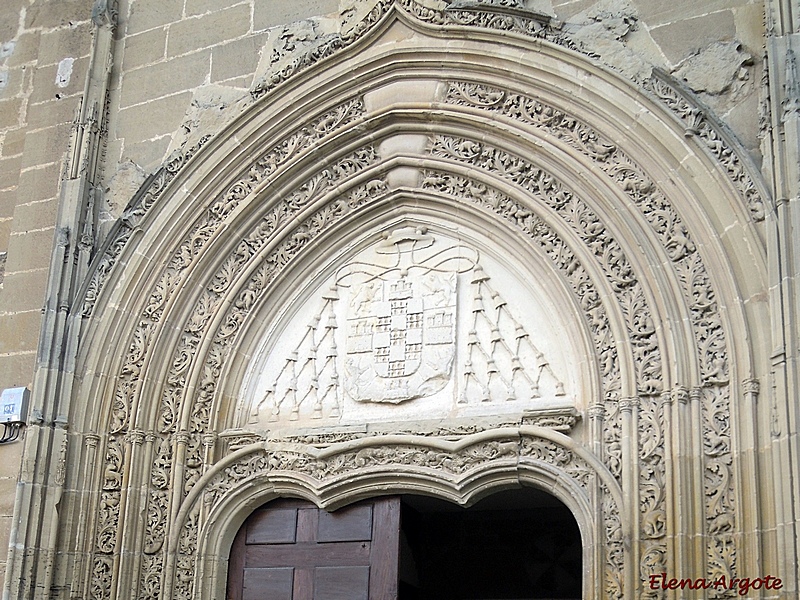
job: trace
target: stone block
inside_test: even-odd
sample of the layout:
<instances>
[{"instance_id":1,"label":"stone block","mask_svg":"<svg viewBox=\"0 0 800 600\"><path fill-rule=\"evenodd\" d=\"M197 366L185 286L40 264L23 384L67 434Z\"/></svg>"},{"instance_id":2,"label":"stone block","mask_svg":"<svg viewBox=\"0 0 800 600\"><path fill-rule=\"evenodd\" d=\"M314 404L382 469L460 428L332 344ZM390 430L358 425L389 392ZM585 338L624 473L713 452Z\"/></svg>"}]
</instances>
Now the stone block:
<instances>
[{"instance_id":1,"label":"stone block","mask_svg":"<svg viewBox=\"0 0 800 600\"><path fill-rule=\"evenodd\" d=\"M15 44L13 51L7 60L6 65L10 67L18 66L29 63L37 59L39 50L41 33L38 31L32 31L21 34Z\"/></svg>"},{"instance_id":2,"label":"stone block","mask_svg":"<svg viewBox=\"0 0 800 600\"><path fill-rule=\"evenodd\" d=\"M0 252L5 252L8 246L9 239L11 230L13 223L13 219L9 217L0 218ZM3 269L5 268L3 264Z\"/></svg>"},{"instance_id":3,"label":"stone block","mask_svg":"<svg viewBox=\"0 0 800 600\"><path fill-rule=\"evenodd\" d=\"M6 277L15 272L36 269L49 268L54 239L54 226L47 229L27 232L13 229L9 240L8 255L6 263ZM36 298L37 305L41 302L41 298Z\"/></svg>"},{"instance_id":4,"label":"stone block","mask_svg":"<svg viewBox=\"0 0 800 600\"><path fill-rule=\"evenodd\" d=\"M2 515L0 518L0 542L3 548L7 548L10 537L12 519L12 515ZM9 463L13 462L19 471L20 460L9 459ZM7 551L3 551L2 555L5 560L7 555ZM16 444L12 444L12 446L23 445L18 443ZM1 462L5 462L5 458L4 460ZM5 571L4 567L3 571Z\"/></svg>"},{"instance_id":5,"label":"stone block","mask_svg":"<svg viewBox=\"0 0 800 600\"><path fill-rule=\"evenodd\" d=\"M660 0L637 0L636 5L640 18L650 27L683 20L746 4L746 0L704 0L700 3L696 0L674 0L667 2Z\"/></svg>"},{"instance_id":6,"label":"stone block","mask_svg":"<svg viewBox=\"0 0 800 600\"><path fill-rule=\"evenodd\" d=\"M117 137L125 138L126 144L139 142L166 135L171 135L181 123L184 115L191 99L191 93L186 92L125 109L120 111L117 127Z\"/></svg>"},{"instance_id":7,"label":"stone block","mask_svg":"<svg viewBox=\"0 0 800 600\"><path fill-rule=\"evenodd\" d=\"M21 115L22 105L22 98L12 98L7 100L0 100L0 129L14 128L19 127L23 115Z\"/></svg>"},{"instance_id":8,"label":"stone block","mask_svg":"<svg viewBox=\"0 0 800 600\"><path fill-rule=\"evenodd\" d=\"M44 200L57 198L59 194L59 185L62 167L61 162L54 162L47 165L29 169L24 169L21 171L17 191L18 203L29 203Z\"/></svg>"},{"instance_id":9,"label":"stone block","mask_svg":"<svg viewBox=\"0 0 800 600\"><path fill-rule=\"evenodd\" d=\"M164 160L168 148L171 142L171 136L167 135L158 139L144 142L125 145L122 160L128 159L134 162L139 166L147 173L152 173L161 165Z\"/></svg>"},{"instance_id":10,"label":"stone block","mask_svg":"<svg viewBox=\"0 0 800 600\"><path fill-rule=\"evenodd\" d=\"M0 77L2 80L2 84L0 84L0 99L8 99L22 94L27 87L25 83L30 81L31 77L31 72L23 67L19 67L0 71Z\"/></svg>"},{"instance_id":11,"label":"stone block","mask_svg":"<svg viewBox=\"0 0 800 600\"><path fill-rule=\"evenodd\" d=\"M166 41L167 32L166 28L157 28L134 36L126 37L124 43L124 52L122 64L122 69L126 72L131 70L163 59L165 55Z\"/></svg>"},{"instance_id":12,"label":"stone block","mask_svg":"<svg viewBox=\"0 0 800 600\"><path fill-rule=\"evenodd\" d=\"M185 14L188 16L192 16L209 13L243 3L243 0L185 0ZM249 0L245 0L247 5L249 6L250 2Z\"/></svg>"},{"instance_id":13,"label":"stone block","mask_svg":"<svg viewBox=\"0 0 800 600\"><path fill-rule=\"evenodd\" d=\"M569 0L571 1L561 2L554 1L553 5L556 16L559 20L566 21L570 20L573 16L583 11L596 4L596 0Z\"/></svg>"},{"instance_id":14,"label":"stone block","mask_svg":"<svg viewBox=\"0 0 800 600\"><path fill-rule=\"evenodd\" d=\"M0 43L6 42L14 38L18 32L20 16L21 11L24 5L23 0L4 0L0 12Z\"/></svg>"},{"instance_id":15,"label":"stone block","mask_svg":"<svg viewBox=\"0 0 800 600\"><path fill-rule=\"evenodd\" d=\"M12 516L13 512L15 494L16 482L19 475L19 469L21 458L21 449L25 446L20 443L7 444L3 449L3 460L0 460L0 517ZM8 452L5 451L7 447Z\"/></svg>"},{"instance_id":16,"label":"stone block","mask_svg":"<svg viewBox=\"0 0 800 600\"><path fill-rule=\"evenodd\" d=\"M134 0L131 4L127 25L127 34L131 35L174 22L179 21L182 15L183 2L171 0L172 1L156 0Z\"/></svg>"},{"instance_id":17,"label":"stone block","mask_svg":"<svg viewBox=\"0 0 800 600\"><path fill-rule=\"evenodd\" d=\"M58 206L58 199L46 200L33 202L17 205L14 212L14 229L18 231L23 231L36 230L51 227L56 221Z\"/></svg>"},{"instance_id":18,"label":"stone block","mask_svg":"<svg viewBox=\"0 0 800 600\"><path fill-rule=\"evenodd\" d=\"M55 64L36 69L33 75L33 88L29 101L35 103L53 99L58 99L83 93L85 78L89 61L88 57L75 59L69 70L62 69L59 75L59 65Z\"/></svg>"},{"instance_id":19,"label":"stone block","mask_svg":"<svg viewBox=\"0 0 800 600\"><path fill-rule=\"evenodd\" d=\"M203 16L182 21L171 26L169 30L167 49L167 55L171 57L184 54L241 37L250 31L251 17L249 5L241 5L231 8Z\"/></svg>"},{"instance_id":20,"label":"stone block","mask_svg":"<svg viewBox=\"0 0 800 600\"><path fill-rule=\"evenodd\" d=\"M217 82L238 77L252 75L255 71L258 64L260 52L268 36L263 34L249 37L216 47L212 51L212 61L211 82Z\"/></svg>"},{"instance_id":21,"label":"stone block","mask_svg":"<svg viewBox=\"0 0 800 600\"><path fill-rule=\"evenodd\" d=\"M11 387L19 387L24 386L31 387L36 363L36 357L35 352L28 351L11 354L0 357L0 387L4 388Z\"/></svg>"},{"instance_id":22,"label":"stone block","mask_svg":"<svg viewBox=\"0 0 800 600\"><path fill-rule=\"evenodd\" d=\"M0 353L10 353L22 351L35 351L37 345L39 330L41 323L41 308L29 312L0 315ZM43 296L40 300L40 308L43 303Z\"/></svg>"},{"instance_id":23,"label":"stone block","mask_svg":"<svg viewBox=\"0 0 800 600\"><path fill-rule=\"evenodd\" d=\"M8 247L8 239L11 234L11 228L15 221L10 217L2 217L0 220L0 252L5 252ZM2 269L5 269L5 265L3 265Z\"/></svg>"},{"instance_id":24,"label":"stone block","mask_svg":"<svg viewBox=\"0 0 800 600\"><path fill-rule=\"evenodd\" d=\"M92 37L93 25L90 20L71 27L61 28L42 33L37 62L39 67L57 63L66 57L80 58L89 55Z\"/></svg>"},{"instance_id":25,"label":"stone block","mask_svg":"<svg viewBox=\"0 0 800 600\"><path fill-rule=\"evenodd\" d=\"M0 312L7 313L24 312L41 308L42 300L45 296L48 277L48 269L38 269L38 270L9 273L4 277L2 303L0 303Z\"/></svg>"},{"instance_id":26,"label":"stone block","mask_svg":"<svg viewBox=\"0 0 800 600\"><path fill-rule=\"evenodd\" d=\"M293 2L282 2L277 4L269 2L255 2L253 10L253 31L260 31L284 24L317 16L323 16L338 13L339 5L338 0L297 0Z\"/></svg>"},{"instance_id":27,"label":"stone block","mask_svg":"<svg viewBox=\"0 0 800 600\"><path fill-rule=\"evenodd\" d=\"M73 26L91 19L92 0L36 0L26 9L25 20L25 29L44 28L48 29L66 26Z\"/></svg>"},{"instance_id":28,"label":"stone block","mask_svg":"<svg viewBox=\"0 0 800 600\"><path fill-rule=\"evenodd\" d=\"M0 190L0 218L5 219L13 218L13 212L16 205L17 195L16 190ZM0 249L0 251L4 251L7 249L7 245Z\"/></svg>"},{"instance_id":29,"label":"stone block","mask_svg":"<svg viewBox=\"0 0 800 600\"><path fill-rule=\"evenodd\" d=\"M16 128L7 130L4 135L0 147L0 156L5 158L22 154L24 146L25 134L25 128Z\"/></svg>"},{"instance_id":30,"label":"stone block","mask_svg":"<svg viewBox=\"0 0 800 600\"><path fill-rule=\"evenodd\" d=\"M728 41L734 39L736 35L733 12L729 10L724 10L700 17L685 20L653 28L650 33L654 41L658 44L667 60L674 65L706 46L717 41Z\"/></svg>"},{"instance_id":31,"label":"stone block","mask_svg":"<svg viewBox=\"0 0 800 600\"><path fill-rule=\"evenodd\" d=\"M20 168L22 161L22 155L10 158L0 159L0 189L8 189L15 188L18 184L19 180Z\"/></svg>"},{"instance_id":32,"label":"stone block","mask_svg":"<svg viewBox=\"0 0 800 600\"><path fill-rule=\"evenodd\" d=\"M193 89L202 84L210 72L210 51L202 51L132 71L123 76L121 87L120 103L122 108L154 100L162 97Z\"/></svg>"},{"instance_id":33,"label":"stone block","mask_svg":"<svg viewBox=\"0 0 800 600\"><path fill-rule=\"evenodd\" d=\"M39 165L44 165L63 160L64 156L67 151L72 128L71 124L64 124L27 133L23 158L22 167L27 168Z\"/></svg>"},{"instance_id":34,"label":"stone block","mask_svg":"<svg viewBox=\"0 0 800 600\"><path fill-rule=\"evenodd\" d=\"M77 112L80 106L81 96L72 96L67 98L55 99L44 102L29 105L27 111L27 125L29 129L38 129L67 123L69 124L73 123Z\"/></svg>"},{"instance_id":35,"label":"stone block","mask_svg":"<svg viewBox=\"0 0 800 600\"><path fill-rule=\"evenodd\" d=\"M763 17L764 13L764 7L760 3L737 7L733 10L736 29L736 39L741 40L746 47L755 55L760 55L765 34Z\"/></svg>"}]
</instances>

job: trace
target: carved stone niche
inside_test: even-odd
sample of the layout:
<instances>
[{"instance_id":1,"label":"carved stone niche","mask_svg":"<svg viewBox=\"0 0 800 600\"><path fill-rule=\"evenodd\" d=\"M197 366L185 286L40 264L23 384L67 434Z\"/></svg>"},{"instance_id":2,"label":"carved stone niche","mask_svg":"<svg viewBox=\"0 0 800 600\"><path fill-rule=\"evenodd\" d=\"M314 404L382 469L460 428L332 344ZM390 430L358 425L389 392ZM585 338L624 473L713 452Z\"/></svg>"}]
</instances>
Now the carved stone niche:
<instances>
[{"instance_id":1,"label":"carved stone niche","mask_svg":"<svg viewBox=\"0 0 800 600\"><path fill-rule=\"evenodd\" d=\"M311 274L264 329L240 387L237 429L279 437L305 435L315 431L341 432L398 431L436 432L439 426L465 432L507 424L550 422L567 432L578 422L581 410L596 391L591 384L592 354L580 315L563 282L541 257L522 257L520 248L514 253L483 235L441 226L405 225L365 237L333 265Z\"/></svg>"}]
</instances>

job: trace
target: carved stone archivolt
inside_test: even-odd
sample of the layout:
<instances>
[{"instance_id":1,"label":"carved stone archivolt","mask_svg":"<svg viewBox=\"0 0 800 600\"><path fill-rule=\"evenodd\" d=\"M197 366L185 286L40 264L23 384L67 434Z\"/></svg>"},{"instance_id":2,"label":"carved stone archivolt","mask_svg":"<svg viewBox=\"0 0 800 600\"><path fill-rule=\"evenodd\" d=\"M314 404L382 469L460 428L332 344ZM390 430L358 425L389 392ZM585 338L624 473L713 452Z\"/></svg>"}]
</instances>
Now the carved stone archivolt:
<instances>
[{"instance_id":1,"label":"carved stone archivolt","mask_svg":"<svg viewBox=\"0 0 800 600\"><path fill-rule=\"evenodd\" d=\"M591 122L579 104L558 96L521 92L519 83L465 67L409 77L408 95L436 90L411 102L381 105L374 91L399 83L380 78L332 90L316 111L274 126L249 129L243 117L224 138L184 152L155 174L132 202L84 283L84 369L115 365L102 382L76 382L76 395L87 403L105 397L104 422L84 426L99 433L93 489L78 500L81 513L96 515L85 550L86 573L73 584L75 597L113 598L121 588L138 598L210 598L220 593L226 548L218 547L215 523L233 522L257 501L290 492L333 507L375 492L424 490L462 502L493 488L524 483L552 489L572 510L595 550L585 584L586 598L644 596L643 581L677 559L697 561L708 575L737 575L743 538L734 508L738 494L731 419L734 365L723 309L734 312L725 274L711 276L707 256L720 260L713 236L687 217L697 210L692 197L660 176L673 163L631 153L633 132ZM361 25L289 64L255 95L281 103L281 82L291 79L308 95L319 93L312 77L316 62L331 65L397 19L420 34L478 29L536 39L541 51L603 74L575 53L554 22L516 7L477 5L439 12L405 0L379 2ZM647 89L679 114L703 144L701 164L728 174L714 197L745 204L756 222L766 203L745 165L702 113L694 113L662 82ZM538 295L545 306L560 305L567 357L560 360L534 310ZM122 305L129 324L105 334L100 319L104 310ZM603 83L655 108L652 97L610 75ZM685 152L684 126L670 116L659 131ZM672 533L680 528L704 538L701 557ZM703 449L688 468L676 458L679 444ZM703 501L682 513L674 506L691 491L702 490ZM172 243L157 239L158 224L180 233ZM546 283L510 286L511 273ZM214 163L234 154L234 166L217 173ZM148 271L141 285L126 273ZM498 260L511 249L522 257L505 261ZM151 242L156 258L140 258ZM199 574L206 568L216 574L206 582Z\"/></svg>"}]
</instances>

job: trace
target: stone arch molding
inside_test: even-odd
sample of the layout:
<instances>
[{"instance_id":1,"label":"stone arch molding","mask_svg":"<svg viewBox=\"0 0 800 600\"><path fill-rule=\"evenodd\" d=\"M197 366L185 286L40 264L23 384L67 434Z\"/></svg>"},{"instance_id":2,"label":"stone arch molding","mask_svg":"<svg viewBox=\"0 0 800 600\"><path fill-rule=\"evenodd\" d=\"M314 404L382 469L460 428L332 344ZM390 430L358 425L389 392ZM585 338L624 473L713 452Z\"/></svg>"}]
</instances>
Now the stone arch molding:
<instances>
[{"instance_id":1,"label":"stone arch molding","mask_svg":"<svg viewBox=\"0 0 800 600\"><path fill-rule=\"evenodd\" d=\"M765 285L737 277L738 272L765 272L759 225L767 199L733 143L688 99L659 79L633 85L575 52L554 23L524 11L479 7L440 12L406 1L378 3L362 24L291 62L256 94L259 100L222 133L177 156L149 179L114 230L86 279L81 314L76 319L79 376L64 394L70 400L70 432L59 459L74 455L81 468L56 481L84 517L61 522L56 571L75 570L72 595L97 598L214 598L221 588L228 542L247 511L272 494L295 494L331 507L386 490L421 490L465 503L481 490L525 482L552 490L574 510L591 551L586 597L649 596L642 581L672 564L699 576L733 575L751 566L756 526L735 510L752 494L740 482L752 476L737 458L737 436L752 436L754 424L739 413L739 400L753 401L758 388L751 382L761 359L749 346L748 314L738 301L741 290ZM259 339L278 308L363 245L365 232L412 223L487 231L500 249L519 251L528 277L547 277L573 320L583 383L570 406L442 427L289 431L246 427L238 394ZM698 449L678 462L677 447ZM730 218L743 225L721 237ZM401 473L400 482L387 488L385 480Z\"/></svg>"}]
</instances>

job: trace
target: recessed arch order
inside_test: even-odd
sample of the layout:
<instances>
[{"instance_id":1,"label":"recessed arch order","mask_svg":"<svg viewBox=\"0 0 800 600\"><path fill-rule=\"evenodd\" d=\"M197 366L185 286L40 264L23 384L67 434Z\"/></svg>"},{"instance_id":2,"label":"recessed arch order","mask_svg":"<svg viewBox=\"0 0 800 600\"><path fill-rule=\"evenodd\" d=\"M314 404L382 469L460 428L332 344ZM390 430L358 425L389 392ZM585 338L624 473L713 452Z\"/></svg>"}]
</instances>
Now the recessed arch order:
<instances>
[{"instance_id":1,"label":"recessed arch order","mask_svg":"<svg viewBox=\"0 0 800 600\"><path fill-rule=\"evenodd\" d=\"M70 475L72 490L91 488L78 502L97 519L89 530L72 532L88 563L84 585L103 598L138 590L147 597L214 597L221 575L203 581L198 566L223 569L227 542L247 511L278 493L300 494L324 506L336 506L376 493L420 489L465 503L470 496L464 485L473 475L500 486L530 479L542 487L558 488L593 545L586 597L618 597L641 589L644 576L670 565L729 574L749 561L740 533L754 526L744 516L729 518L743 498L744 467L734 460L740 428L754 427L737 412L735 400L766 359L754 353L761 334L748 326L753 317L739 300L766 288L765 282L740 277L741 272L766 272L759 223L768 200L734 146L723 163L709 142L729 143L700 114L691 135L674 105L689 102L660 79L634 84L569 48L568 39L539 16L476 10L473 22L455 12L426 12L411 2L382 2L352 34L301 59L276 77L222 132L177 156L148 180L113 231L86 280L76 378L70 408L73 438L99 433L93 445L79 444L84 473ZM313 288L388 227L457 231L501 256L513 251L519 277L551 277L550 292L570 320L584 384L571 412L528 415L514 427L408 432L331 431L279 439L248 427L237 394L263 331L282 306ZM690 510L676 508L699 489L704 491ZM697 448L697 453L678 464L677 447ZM703 549L690 542L696 535L708 540Z\"/></svg>"}]
</instances>

